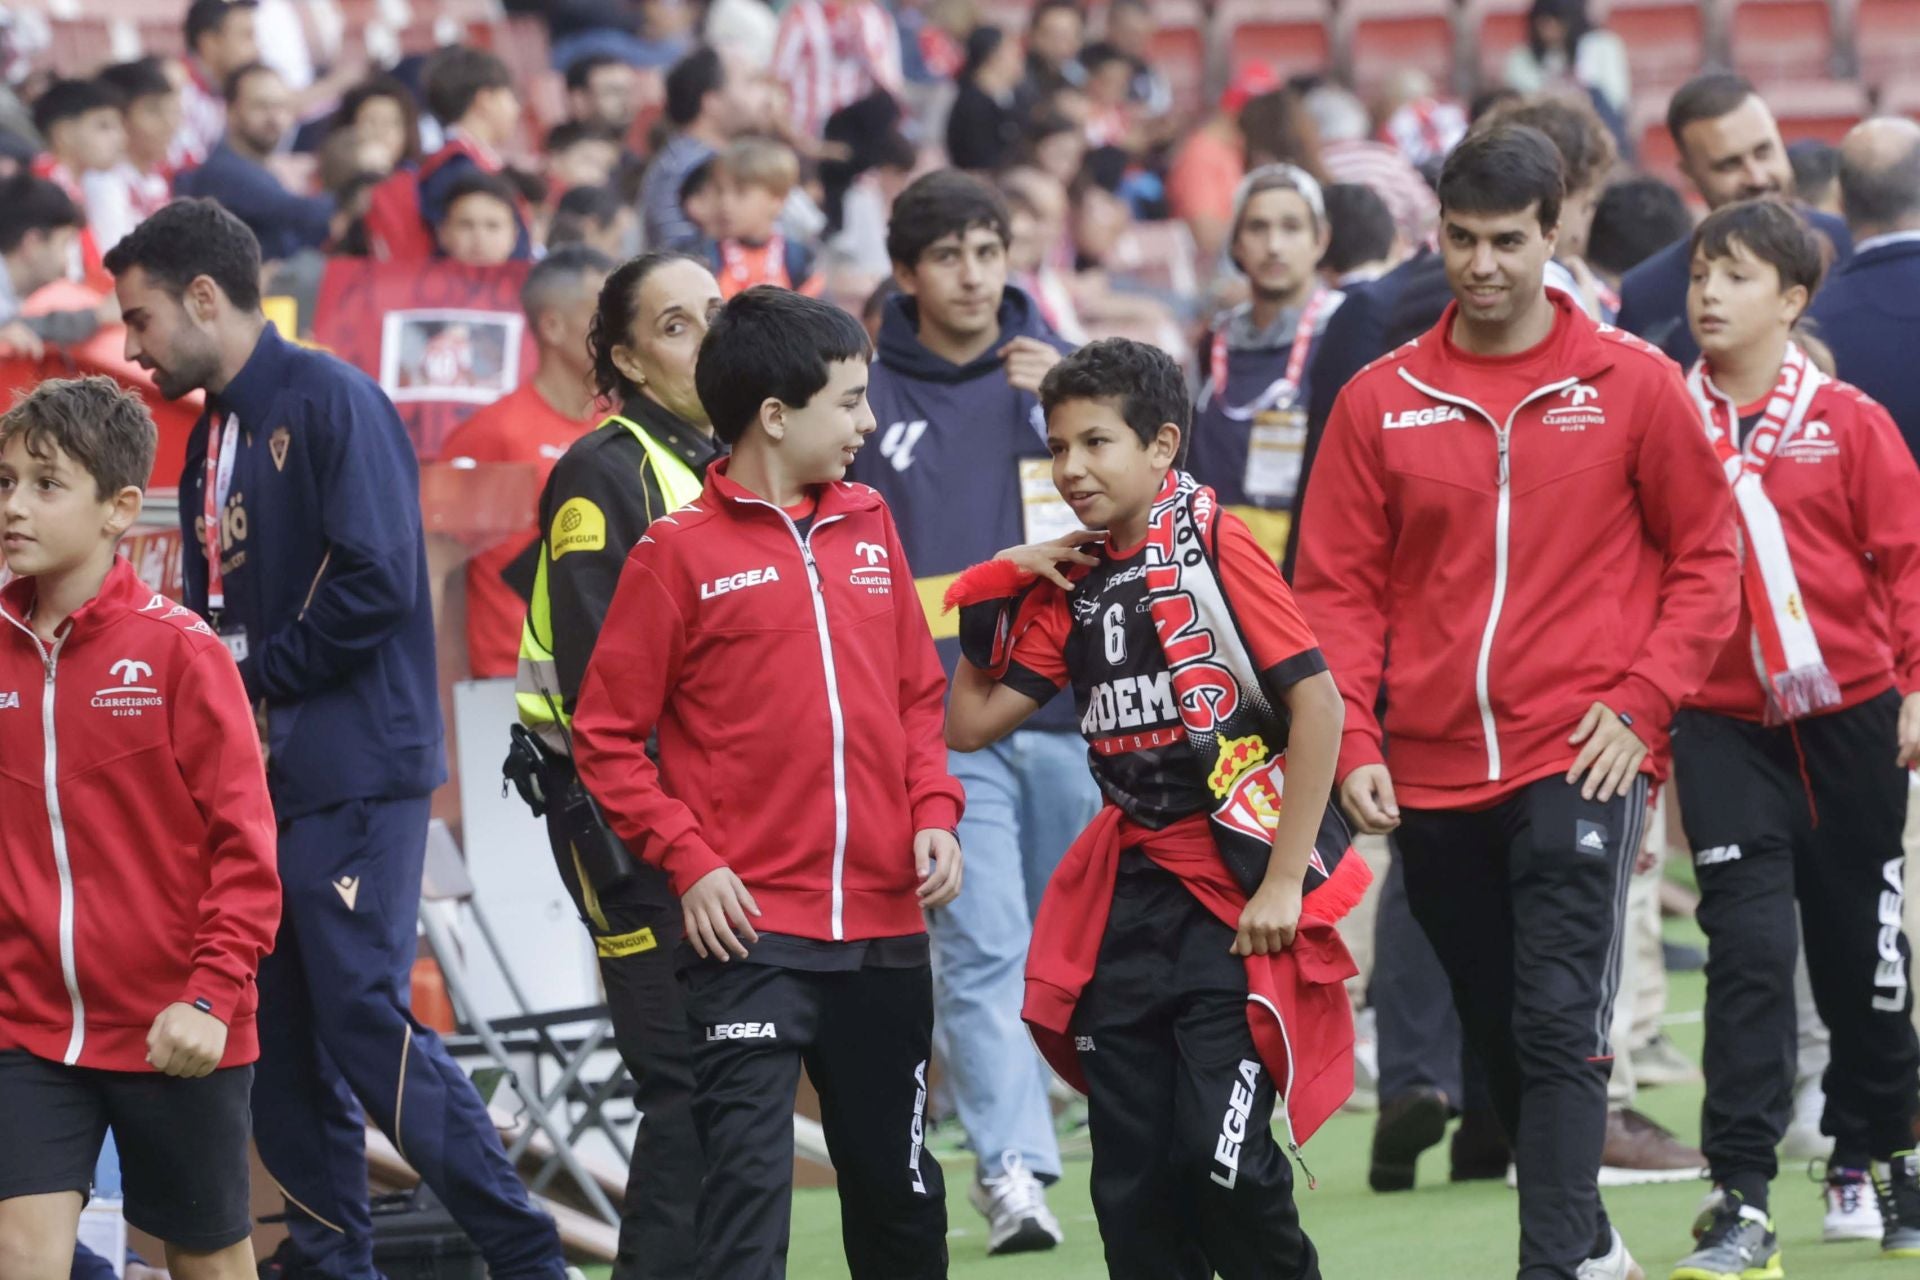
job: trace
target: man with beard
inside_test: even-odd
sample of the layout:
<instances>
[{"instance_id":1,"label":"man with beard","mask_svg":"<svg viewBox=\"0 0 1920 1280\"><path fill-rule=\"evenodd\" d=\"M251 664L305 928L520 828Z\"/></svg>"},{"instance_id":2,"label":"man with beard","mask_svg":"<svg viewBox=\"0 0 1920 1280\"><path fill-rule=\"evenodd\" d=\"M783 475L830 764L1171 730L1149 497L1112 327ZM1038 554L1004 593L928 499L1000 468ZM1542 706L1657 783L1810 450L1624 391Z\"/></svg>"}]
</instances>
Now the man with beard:
<instances>
[{"instance_id":1,"label":"man with beard","mask_svg":"<svg viewBox=\"0 0 1920 1280\"><path fill-rule=\"evenodd\" d=\"M226 83L227 131L204 164L175 178L176 194L214 198L254 233L266 261L284 260L303 248L320 248L329 237L335 204L331 196L304 197L290 192L266 165L295 124L293 96L279 73L257 62L235 72Z\"/></svg>"},{"instance_id":2,"label":"man with beard","mask_svg":"<svg viewBox=\"0 0 1920 1280\"><path fill-rule=\"evenodd\" d=\"M1710 209L1761 196L1793 197L1793 170L1773 112L1744 78L1730 73L1710 72L1695 77L1675 92L1668 107L1667 126L1686 174ZM1686 367L1698 358L1699 351L1687 324L1686 307L1690 260L1689 237L1682 237L1632 270L1621 281L1618 326L1644 338ZM1850 258L1853 241L1844 222L1827 214L1803 209L1807 221L1834 246L1836 266Z\"/></svg>"},{"instance_id":3,"label":"man with beard","mask_svg":"<svg viewBox=\"0 0 1920 1280\"><path fill-rule=\"evenodd\" d=\"M342 1280L374 1280L364 1127L368 1119L387 1135L480 1249L493 1276L561 1280L566 1273L554 1222L531 1205L478 1094L435 1034L415 1020L407 1004L431 793L446 777L416 457L392 404L372 379L333 357L286 341L260 312L258 244L242 223L209 200L180 200L159 211L113 248L106 261L126 323L126 357L149 371L168 400L204 388L208 405L190 438L180 488L186 605L203 615L234 656L263 735L278 833L284 911L274 949L259 971L261 1053L251 1099L261 1162L288 1200L288 1273Z\"/></svg>"}]
</instances>

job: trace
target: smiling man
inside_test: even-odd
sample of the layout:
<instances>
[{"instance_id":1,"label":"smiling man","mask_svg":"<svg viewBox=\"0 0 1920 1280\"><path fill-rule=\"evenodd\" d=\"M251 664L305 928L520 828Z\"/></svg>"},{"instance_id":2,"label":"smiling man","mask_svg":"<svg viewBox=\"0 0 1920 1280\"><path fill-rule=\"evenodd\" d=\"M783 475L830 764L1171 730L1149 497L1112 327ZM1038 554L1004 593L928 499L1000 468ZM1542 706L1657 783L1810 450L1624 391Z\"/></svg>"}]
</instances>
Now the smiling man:
<instances>
[{"instance_id":1,"label":"smiling man","mask_svg":"<svg viewBox=\"0 0 1920 1280\"><path fill-rule=\"evenodd\" d=\"M1773 112L1745 78L1726 72L1705 72L1676 90L1667 109L1667 128L1680 157L1681 167L1711 210L1742 200L1770 195L1789 200L1795 193L1792 167ZM1683 365L1690 365L1700 354L1686 319L1691 237L1682 237L1626 274L1621 283L1618 325L1650 342ZM1829 214L1803 209L1807 221L1834 246L1836 267L1851 258L1852 242L1846 223Z\"/></svg>"},{"instance_id":2,"label":"smiling man","mask_svg":"<svg viewBox=\"0 0 1920 1280\"><path fill-rule=\"evenodd\" d=\"M1735 557L1725 488L1676 369L1641 341L1591 321L1566 294L1544 288L1565 185L1556 147L1531 127L1502 125L1470 136L1441 173L1442 253L1454 300L1434 329L1358 374L1336 401L1303 508L1297 591L1347 703L1338 779L1343 806L1363 832L1396 835L1410 906L1447 971L1466 1035L1485 1063L1495 1106L1514 1145L1520 1176L1520 1280L1622 1280L1640 1274L1608 1220L1595 1185L1606 1121L1611 1007L1620 969L1620 913L1674 707L1703 683L1736 618ZM1384 731L1375 711L1383 681L1393 694Z\"/></svg>"},{"instance_id":3,"label":"smiling man","mask_svg":"<svg viewBox=\"0 0 1920 1280\"><path fill-rule=\"evenodd\" d=\"M942 613L941 596L958 571L993 556L1002 547L1048 540L1080 525L1054 488L1037 391L1066 348L1025 293L1007 284L1010 217L995 189L955 169L925 175L902 192L893 210L887 245L900 291L885 308L869 395L879 429L849 473L879 491L892 509L948 676L959 658L957 615ZM1019 1018L1024 993L1023 968L1040 890L1097 805L1070 699L1054 699L1015 733L984 751L952 754L950 768L970 797L958 834L977 873L968 894L928 920L939 973L936 994L958 1114L980 1158L969 1198L989 1218L988 1251L1001 1253L1052 1248L1062 1236L1041 1189L1061 1172L1047 1091L1050 1076Z\"/></svg>"}]
</instances>

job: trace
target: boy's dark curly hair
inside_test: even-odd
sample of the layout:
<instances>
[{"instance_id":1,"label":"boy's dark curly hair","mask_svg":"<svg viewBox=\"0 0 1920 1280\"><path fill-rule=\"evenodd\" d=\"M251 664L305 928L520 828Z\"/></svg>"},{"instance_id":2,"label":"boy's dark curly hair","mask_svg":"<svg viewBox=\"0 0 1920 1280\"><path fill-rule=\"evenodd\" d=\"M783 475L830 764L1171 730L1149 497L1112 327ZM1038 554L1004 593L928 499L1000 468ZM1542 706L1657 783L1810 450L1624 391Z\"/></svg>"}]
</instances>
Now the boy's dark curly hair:
<instances>
[{"instance_id":1,"label":"boy's dark curly hair","mask_svg":"<svg viewBox=\"0 0 1920 1280\"><path fill-rule=\"evenodd\" d=\"M1183 456L1191 418L1190 403L1184 377L1175 360L1154 346L1128 339L1114 338L1089 343L1065 358L1046 374L1039 391L1043 410L1050 416L1062 402L1078 399L1110 401L1143 445L1150 444L1163 424L1173 423L1181 431Z\"/></svg>"}]
</instances>

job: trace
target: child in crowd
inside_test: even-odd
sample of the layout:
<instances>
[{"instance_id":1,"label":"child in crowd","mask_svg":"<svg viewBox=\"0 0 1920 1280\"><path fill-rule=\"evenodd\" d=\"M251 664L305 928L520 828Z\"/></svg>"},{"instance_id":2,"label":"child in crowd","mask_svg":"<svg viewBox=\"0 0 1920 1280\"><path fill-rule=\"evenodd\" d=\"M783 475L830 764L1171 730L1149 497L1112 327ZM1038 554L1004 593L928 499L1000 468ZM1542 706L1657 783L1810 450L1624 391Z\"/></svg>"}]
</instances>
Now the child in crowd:
<instances>
[{"instance_id":1,"label":"child in crowd","mask_svg":"<svg viewBox=\"0 0 1920 1280\"><path fill-rule=\"evenodd\" d=\"M1822 1128L1835 1142L1827 1167L1826 1239L1879 1238L1885 1256L1920 1257L1920 1165L1910 1121L1920 1110L1920 1066L1899 901L1909 768L1920 759L1920 474L1887 411L1859 391L1820 373L1794 331L1824 273L1819 239L1785 203L1758 199L1719 208L1694 231L1687 316L1702 353L1687 382L1734 491L1742 536L1742 617L1706 684L1676 712L1671 742L1701 897L1697 916L1709 942L1702 1142L1718 1192L1696 1229L1699 1246L1672 1271L1673 1280L1721 1280L1780 1272L1780 1248L1767 1202L1794 1089L1796 927L1804 932L1806 964L1816 1006L1832 1037Z\"/></svg>"},{"instance_id":2,"label":"child in crowd","mask_svg":"<svg viewBox=\"0 0 1920 1280\"><path fill-rule=\"evenodd\" d=\"M858 321L844 311L782 289L759 287L736 296L713 321L696 366L696 389L731 457L712 466L699 501L655 522L629 557L587 670L572 730L580 775L627 846L665 870L684 912L683 983L694 1028L694 1113L709 1164L697 1219L705 1280L769 1280L784 1275L791 1207L792 1105L802 1062L821 1095L822 1118L839 1176L847 1266L854 1280L930 1280L947 1275L945 1191L940 1166L922 1144L934 1008L924 911L950 904L961 888L960 785L948 775L940 728L945 681L891 514L872 489L842 479L876 425L865 396L871 347Z\"/></svg>"},{"instance_id":3,"label":"child in crowd","mask_svg":"<svg viewBox=\"0 0 1920 1280\"><path fill-rule=\"evenodd\" d=\"M34 124L46 141L47 150L34 165L35 174L58 183L85 213L89 224L80 241L75 277L102 280L101 256L138 223L125 164L127 137L121 111L125 101L119 91L101 80L59 80L50 85L33 104Z\"/></svg>"},{"instance_id":4,"label":"child in crowd","mask_svg":"<svg viewBox=\"0 0 1920 1280\"><path fill-rule=\"evenodd\" d=\"M565 121L553 127L546 137L546 177L555 192L564 192L577 187L592 187L609 184L621 164L623 149L619 134L606 126L580 121Z\"/></svg>"},{"instance_id":5,"label":"child in crowd","mask_svg":"<svg viewBox=\"0 0 1920 1280\"><path fill-rule=\"evenodd\" d=\"M1050 370L1041 386L1055 486L1090 532L1014 549L961 575L945 598L961 608L961 661L947 717L948 744L977 751L1009 733L1070 685L1095 776L1109 802L1055 871L1035 922L1024 1015L1053 1067L1088 1093L1094 1157L1091 1188L1110 1275L1124 1279L1213 1274L1319 1280L1317 1252L1299 1225L1288 1162L1270 1128L1278 1101L1296 1144L1340 1106L1352 1089L1352 1020L1342 982L1356 970L1333 927L1369 882L1337 811L1328 805L1343 716L1340 696L1278 570L1245 526L1178 467L1191 411L1181 370L1159 349L1114 338L1086 346Z\"/></svg>"},{"instance_id":6,"label":"child in crowd","mask_svg":"<svg viewBox=\"0 0 1920 1280\"><path fill-rule=\"evenodd\" d=\"M778 230L781 211L799 179L799 159L791 147L772 139L749 137L737 140L720 153L716 162L716 188L719 235L710 259L724 296L729 298L755 285L772 284L817 297L823 285L813 272L814 253L809 247L789 240Z\"/></svg>"},{"instance_id":7,"label":"child in crowd","mask_svg":"<svg viewBox=\"0 0 1920 1280\"><path fill-rule=\"evenodd\" d=\"M274 820L253 715L233 658L205 623L145 585L115 547L138 516L156 445L154 425L138 395L103 377L45 381L0 418L0 547L14 579L0 594L0 931L0 1221L0 1254L8 1280L67 1280L80 1215L109 1126L118 1148L127 1223L164 1241L169 1271L178 1280L252 1280L248 1107L257 1050L255 975L280 920Z\"/></svg>"},{"instance_id":8,"label":"child in crowd","mask_svg":"<svg viewBox=\"0 0 1920 1280\"><path fill-rule=\"evenodd\" d=\"M448 189L443 216L435 231L443 255L468 266L497 266L513 259L518 229L516 218L517 193L507 180L496 174L472 172Z\"/></svg>"},{"instance_id":9,"label":"child in crowd","mask_svg":"<svg viewBox=\"0 0 1920 1280\"><path fill-rule=\"evenodd\" d=\"M130 189L135 220L149 216L172 199L171 184L175 170L170 158L183 116L181 97L161 58L147 57L105 68L99 78L122 94L126 163L131 170Z\"/></svg>"}]
</instances>

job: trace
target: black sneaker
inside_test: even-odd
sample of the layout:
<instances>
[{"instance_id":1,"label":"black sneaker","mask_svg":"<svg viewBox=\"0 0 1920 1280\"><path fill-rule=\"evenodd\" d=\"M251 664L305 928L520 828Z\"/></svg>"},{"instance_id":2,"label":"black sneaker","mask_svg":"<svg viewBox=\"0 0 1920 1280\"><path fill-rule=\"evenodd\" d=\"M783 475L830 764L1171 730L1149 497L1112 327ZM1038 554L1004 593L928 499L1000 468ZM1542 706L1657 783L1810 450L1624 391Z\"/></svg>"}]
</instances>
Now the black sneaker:
<instances>
[{"instance_id":1,"label":"black sneaker","mask_svg":"<svg viewBox=\"0 0 1920 1280\"><path fill-rule=\"evenodd\" d=\"M1694 1252L1681 1260L1671 1273L1670 1280L1784 1280L1779 1243L1769 1214L1745 1203L1737 1193L1723 1192L1709 1207L1695 1227L1697 1246Z\"/></svg>"},{"instance_id":2,"label":"black sneaker","mask_svg":"<svg viewBox=\"0 0 1920 1280\"><path fill-rule=\"evenodd\" d=\"M1405 1191L1414 1188L1417 1160L1420 1154L1439 1143L1444 1137L1451 1110L1445 1094L1430 1088L1419 1088L1383 1103L1377 1117L1372 1144L1369 1183L1375 1192Z\"/></svg>"},{"instance_id":3,"label":"black sneaker","mask_svg":"<svg viewBox=\"0 0 1920 1280\"><path fill-rule=\"evenodd\" d=\"M1512 1161L1512 1150L1496 1114L1490 1108L1464 1111L1451 1139L1450 1154L1450 1179L1454 1182L1504 1179Z\"/></svg>"},{"instance_id":4,"label":"black sneaker","mask_svg":"<svg viewBox=\"0 0 1920 1280\"><path fill-rule=\"evenodd\" d=\"M1888 1164L1874 1163L1873 1180L1882 1218L1882 1254L1887 1257L1920 1258L1920 1154L1910 1151L1896 1154Z\"/></svg>"}]
</instances>

